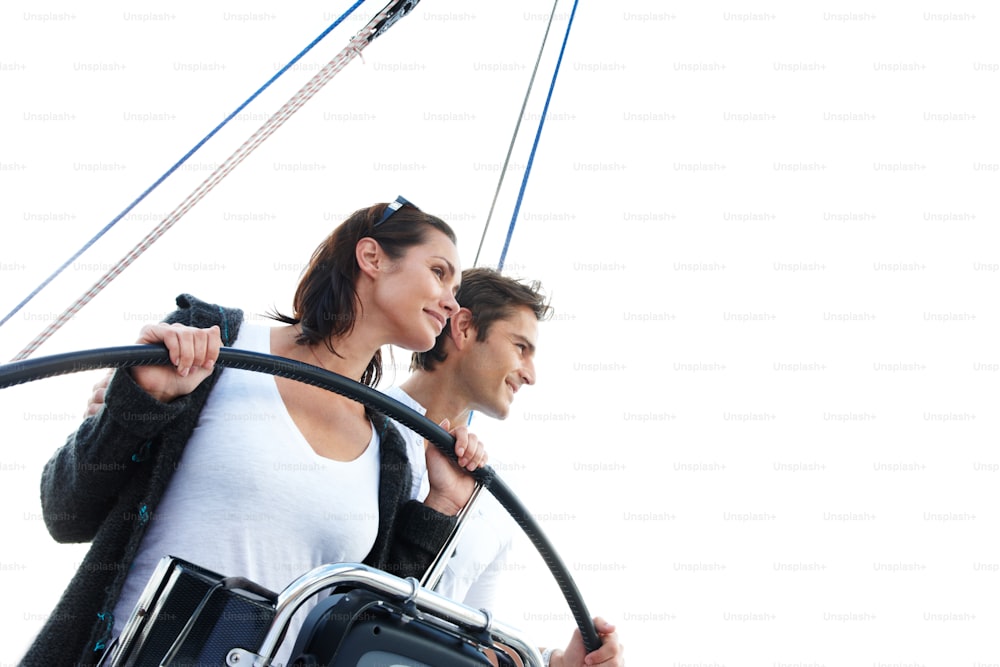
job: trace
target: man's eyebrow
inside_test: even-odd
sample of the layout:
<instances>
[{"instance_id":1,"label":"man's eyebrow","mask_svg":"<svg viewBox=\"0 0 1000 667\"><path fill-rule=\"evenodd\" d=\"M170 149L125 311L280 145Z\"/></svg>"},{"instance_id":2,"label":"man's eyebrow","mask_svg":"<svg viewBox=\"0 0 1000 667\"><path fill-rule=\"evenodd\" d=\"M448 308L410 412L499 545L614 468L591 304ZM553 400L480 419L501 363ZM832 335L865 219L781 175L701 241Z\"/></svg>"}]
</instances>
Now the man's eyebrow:
<instances>
[{"instance_id":1,"label":"man's eyebrow","mask_svg":"<svg viewBox=\"0 0 1000 667\"><path fill-rule=\"evenodd\" d=\"M534 352L536 348L534 344L529 339L524 336L520 334L515 333L511 336L517 339L521 342L524 343L531 352Z\"/></svg>"}]
</instances>

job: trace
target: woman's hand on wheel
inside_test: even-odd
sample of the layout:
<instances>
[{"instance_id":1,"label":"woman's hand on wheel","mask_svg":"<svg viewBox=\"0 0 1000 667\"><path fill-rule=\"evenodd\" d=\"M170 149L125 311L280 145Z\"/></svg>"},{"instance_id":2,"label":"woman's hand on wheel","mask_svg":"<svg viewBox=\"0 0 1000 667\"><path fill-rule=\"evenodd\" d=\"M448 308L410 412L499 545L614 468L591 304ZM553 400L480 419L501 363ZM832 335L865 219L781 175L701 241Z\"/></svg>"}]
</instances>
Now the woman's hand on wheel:
<instances>
[{"instance_id":1,"label":"woman's hand on wheel","mask_svg":"<svg viewBox=\"0 0 1000 667\"><path fill-rule=\"evenodd\" d=\"M451 461L434 446L429 443L425 448L425 452L430 490L424 504L446 515L454 516L465 506L475 487L475 480L463 470L473 471L487 463L488 455L482 442L463 425L449 431L456 438L455 453L458 458L458 466ZM439 425L446 430L450 429L450 422L446 419Z\"/></svg>"},{"instance_id":2,"label":"woman's hand on wheel","mask_svg":"<svg viewBox=\"0 0 1000 667\"><path fill-rule=\"evenodd\" d=\"M142 344L162 343L168 349L172 366L139 366L130 370L137 384L153 397L162 402L169 402L179 397L190 393L211 374L222 346L219 326L203 329L177 324L160 324L144 325L137 343Z\"/></svg>"}]
</instances>

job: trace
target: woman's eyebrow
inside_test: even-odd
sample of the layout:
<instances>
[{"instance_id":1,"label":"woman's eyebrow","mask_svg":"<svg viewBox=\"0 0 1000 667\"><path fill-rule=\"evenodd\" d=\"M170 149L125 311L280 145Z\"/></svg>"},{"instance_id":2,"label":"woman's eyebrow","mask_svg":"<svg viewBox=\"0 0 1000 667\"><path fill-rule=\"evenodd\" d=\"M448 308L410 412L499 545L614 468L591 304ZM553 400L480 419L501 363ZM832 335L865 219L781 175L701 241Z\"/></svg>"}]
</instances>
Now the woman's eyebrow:
<instances>
[{"instance_id":1,"label":"woman's eyebrow","mask_svg":"<svg viewBox=\"0 0 1000 667\"><path fill-rule=\"evenodd\" d=\"M434 258L442 260L447 266L453 276L456 272L454 265L446 258L442 256L433 256Z\"/></svg>"}]
</instances>

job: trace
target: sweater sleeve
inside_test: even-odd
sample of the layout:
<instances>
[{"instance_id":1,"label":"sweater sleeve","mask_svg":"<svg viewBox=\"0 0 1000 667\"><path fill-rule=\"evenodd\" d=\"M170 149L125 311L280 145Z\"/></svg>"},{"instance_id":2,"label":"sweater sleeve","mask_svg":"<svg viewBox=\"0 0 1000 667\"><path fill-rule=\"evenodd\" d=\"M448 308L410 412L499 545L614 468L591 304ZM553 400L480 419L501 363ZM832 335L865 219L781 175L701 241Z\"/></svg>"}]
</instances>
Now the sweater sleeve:
<instances>
[{"instance_id":1,"label":"sweater sleeve","mask_svg":"<svg viewBox=\"0 0 1000 667\"><path fill-rule=\"evenodd\" d=\"M420 579L424 575L443 546L457 523L456 517L444 515L415 500L409 500L400 508L389 543L388 559L381 569L402 578L413 577Z\"/></svg>"},{"instance_id":2,"label":"sweater sleeve","mask_svg":"<svg viewBox=\"0 0 1000 667\"><path fill-rule=\"evenodd\" d=\"M125 369L114 374L105 394L105 404L97 414L86 419L81 425L54 454L44 467L41 482L41 501L43 518L52 537L59 542L84 542L92 540L122 491L142 467L151 465L150 459L156 455L156 443L180 418L200 409L212 382L205 381L191 394L167 403L158 401L143 390ZM235 335L242 313L206 304L187 294L177 298L178 309L166 317L165 321L203 327L221 323L224 327L223 338L225 344L230 344L229 334Z\"/></svg>"},{"instance_id":3,"label":"sweater sleeve","mask_svg":"<svg viewBox=\"0 0 1000 667\"><path fill-rule=\"evenodd\" d=\"M44 521L52 537L58 542L83 542L91 540L113 506L118 495L137 469L150 457L153 441L189 408L190 397L183 397L168 404L157 401L138 386L127 371L119 370L114 376L106 391L104 407L95 415L86 419L61 448L57 450L44 467L41 482L41 501Z\"/></svg>"},{"instance_id":4,"label":"sweater sleeve","mask_svg":"<svg viewBox=\"0 0 1000 667\"><path fill-rule=\"evenodd\" d=\"M451 533L457 522L457 518L442 514L411 498L412 474L406 446L395 424L383 415L372 412L368 416L380 431L381 473L379 487L379 535L365 563L402 578L413 577L420 579L429 567Z\"/></svg>"}]
</instances>

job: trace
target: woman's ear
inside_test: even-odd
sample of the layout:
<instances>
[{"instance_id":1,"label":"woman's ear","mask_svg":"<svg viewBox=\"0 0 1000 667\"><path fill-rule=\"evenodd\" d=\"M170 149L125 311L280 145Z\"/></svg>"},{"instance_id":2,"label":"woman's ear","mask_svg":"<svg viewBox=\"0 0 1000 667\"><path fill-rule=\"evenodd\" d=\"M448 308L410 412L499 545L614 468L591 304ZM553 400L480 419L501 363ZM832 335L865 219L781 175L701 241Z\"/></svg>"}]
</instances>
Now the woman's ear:
<instances>
[{"instance_id":1,"label":"woman's ear","mask_svg":"<svg viewBox=\"0 0 1000 667\"><path fill-rule=\"evenodd\" d=\"M361 272L371 278L375 278L379 271L384 269L385 257L380 245L372 237L364 237L357 242L355 252L356 260Z\"/></svg>"}]
</instances>

